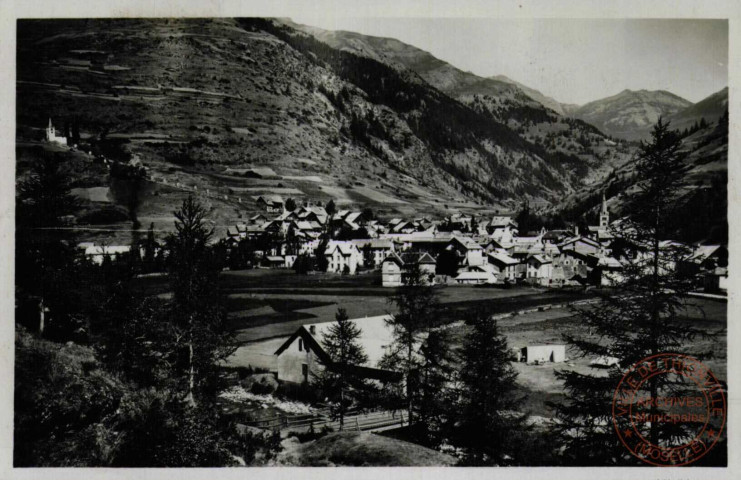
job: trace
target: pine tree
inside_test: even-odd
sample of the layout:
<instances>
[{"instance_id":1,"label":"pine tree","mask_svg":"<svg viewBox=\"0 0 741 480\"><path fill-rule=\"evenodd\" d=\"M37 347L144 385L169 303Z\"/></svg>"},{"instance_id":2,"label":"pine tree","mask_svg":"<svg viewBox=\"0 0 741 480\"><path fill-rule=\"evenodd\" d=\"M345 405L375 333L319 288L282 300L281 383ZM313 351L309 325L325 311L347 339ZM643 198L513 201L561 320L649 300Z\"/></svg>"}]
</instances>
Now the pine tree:
<instances>
[{"instance_id":1,"label":"pine tree","mask_svg":"<svg viewBox=\"0 0 741 480\"><path fill-rule=\"evenodd\" d=\"M178 211L174 212L176 232L168 237L167 244L169 252L170 276L173 293L173 323L176 330L184 360L179 363L179 369L185 380L185 403L195 406L197 389L204 388L213 380L215 364L233 352L234 348L230 346L229 334L225 328L226 316L219 302L218 279L220 268L209 245L213 232L205 226L206 210L190 195Z\"/></svg>"},{"instance_id":2,"label":"pine tree","mask_svg":"<svg viewBox=\"0 0 741 480\"><path fill-rule=\"evenodd\" d=\"M332 218L331 218L336 212L336 208L334 200L330 200L326 205L325 209L329 218L327 220L328 224L331 223Z\"/></svg>"},{"instance_id":3,"label":"pine tree","mask_svg":"<svg viewBox=\"0 0 741 480\"><path fill-rule=\"evenodd\" d=\"M470 232L474 234L478 234L479 226L479 224L477 220L475 215L473 215L471 220L470 227Z\"/></svg>"},{"instance_id":4,"label":"pine tree","mask_svg":"<svg viewBox=\"0 0 741 480\"><path fill-rule=\"evenodd\" d=\"M80 141L79 118L75 117L72 124L71 131L71 135L72 145L76 145L80 143Z\"/></svg>"},{"instance_id":5,"label":"pine tree","mask_svg":"<svg viewBox=\"0 0 741 480\"><path fill-rule=\"evenodd\" d=\"M370 242L365 244L362 248L363 262L365 268L371 269L375 267L375 259L374 254Z\"/></svg>"},{"instance_id":6,"label":"pine tree","mask_svg":"<svg viewBox=\"0 0 741 480\"><path fill-rule=\"evenodd\" d=\"M398 312L390 317L386 322L393 332L393 343L387 347L387 352L379 363L379 367L402 372L403 381L387 385L386 397L392 406L402 406L407 410L409 424L414 422L414 404L417 384L416 377L421 364L421 358L418 351L421 338L436 322L437 306L437 293L427 280L418 263L406 263L402 275L402 285L390 301L396 305Z\"/></svg>"},{"instance_id":7,"label":"pine tree","mask_svg":"<svg viewBox=\"0 0 741 480\"><path fill-rule=\"evenodd\" d=\"M336 323L332 324L323 335L322 344L324 351L329 355L327 359L321 361L323 368L317 377L316 384L322 392L331 402L330 413L333 419L339 419L340 426L343 431L345 415L352 406L363 402L365 396L370 390L370 385L358 372L354 367L361 366L367 362L368 358L359 342L362 331L354 322L350 320L344 308L339 308L336 314Z\"/></svg>"},{"instance_id":8,"label":"pine tree","mask_svg":"<svg viewBox=\"0 0 741 480\"><path fill-rule=\"evenodd\" d=\"M323 238L315 250L315 258L314 265L317 271L326 272L329 265L328 261L325 255L326 250L328 242L326 238Z\"/></svg>"},{"instance_id":9,"label":"pine tree","mask_svg":"<svg viewBox=\"0 0 741 480\"><path fill-rule=\"evenodd\" d=\"M70 192L70 178L63 170L61 161L47 154L34 164L28 177L18 183L16 213L16 285L19 304L35 304L34 312L28 323L33 330L67 340L79 326L73 319L73 313L78 309L73 287L79 284L80 279L76 278L75 245L77 236L66 226L65 217L74 213L79 206L77 200ZM37 325L31 325L31 321L38 321ZM21 321L27 320L19 317Z\"/></svg>"},{"instance_id":10,"label":"pine tree","mask_svg":"<svg viewBox=\"0 0 741 480\"><path fill-rule=\"evenodd\" d=\"M460 264L459 258L457 254L453 249L449 250L445 249L439 254L436 260L436 273L443 275L454 276L457 274Z\"/></svg>"},{"instance_id":11,"label":"pine tree","mask_svg":"<svg viewBox=\"0 0 741 480\"><path fill-rule=\"evenodd\" d=\"M287 230L285 238L286 250L286 255L297 255L299 248L299 241L294 224L292 223Z\"/></svg>"},{"instance_id":12,"label":"pine tree","mask_svg":"<svg viewBox=\"0 0 741 480\"><path fill-rule=\"evenodd\" d=\"M290 212L294 211L297 207L296 202L293 198L289 198L286 200L285 207L286 211Z\"/></svg>"},{"instance_id":13,"label":"pine tree","mask_svg":"<svg viewBox=\"0 0 741 480\"><path fill-rule=\"evenodd\" d=\"M679 226L675 213L678 208L683 165L678 153L681 139L660 119L653 129L651 142L642 145L637 167L643 180L638 183L638 190L628 199L625 211L626 217L614 234L616 238L614 245L622 244L623 267L620 278L614 278L611 287L600 294L601 303L594 307L580 307L576 312L583 326L577 333L565 335L565 340L577 348L582 357L615 357L619 363L606 372L582 373L575 371L557 371L557 377L564 381L568 401L554 406L560 423L554 429L562 448L563 463L575 465L600 465L629 464L638 462L619 441L612 423L612 404L614 391L626 369L643 358L665 352L684 353L687 340L704 333L690 326L677 322L680 316L689 306L684 295L690 286L688 279L675 267L688 252L682 245L664 241L672 238ZM658 444L678 431L653 422L647 435L652 443ZM648 396L655 398L662 385L658 377L646 382ZM653 406L651 413L658 413Z\"/></svg>"},{"instance_id":14,"label":"pine tree","mask_svg":"<svg viewBox=\"0 0 741 480\"><path fill-rule=\"evenodd\" d=\"M431 447L438 447L449 437L455 416L456 394L455 384L456 374L456 358L452 345L451 336L448 329L435 329L430 331L420 348L421 359L417 381L415 408L415 415L418 420L417 429L417 435L420 441Z\"/></svg>"},{"instance_id":15,"label":"pine tree","mask_svg":"<svg viewBox=\"0 0 741 480\"><path fill-rule=\"evenodd\" d=\"M462 363L459 375L461 384L460 403L459 409L461 417L455 433L455 444L464 450L462 464L479 466L488 465L504 465L508 457L514 456L512 438L514 433L524 429L524 417L514 412L519 402L516 384L517 373L511 364L513 357L506 340L499 332L497 322L480 311L467 322L470 331L466 336L462 352Z\"/></svg>"}]
</instances>

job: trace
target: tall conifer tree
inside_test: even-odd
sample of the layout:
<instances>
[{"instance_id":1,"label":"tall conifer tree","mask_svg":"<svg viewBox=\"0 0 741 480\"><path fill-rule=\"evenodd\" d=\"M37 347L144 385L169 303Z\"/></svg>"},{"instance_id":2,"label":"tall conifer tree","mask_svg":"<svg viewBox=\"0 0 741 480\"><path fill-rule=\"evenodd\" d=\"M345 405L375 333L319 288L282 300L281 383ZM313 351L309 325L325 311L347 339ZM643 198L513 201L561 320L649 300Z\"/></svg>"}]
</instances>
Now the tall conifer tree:
<instances>
[{"instance_id":1,"label":"tall conifer tree","mask_svg":"<svg viewBox=\"0 0 741 480\"><path fill-rule=\"evenodd\" d=\"M557 376L564 381L567 397L566 402L555 405L559 422L554 428L560 446L563 463L574 465L601 465L630 464L638 462L620 442L612 424L612 403L615 390L626 369L644 358L661 353L686 353L686 341L703 332L680 321L680 317L690 306L685 296L691 284L677 267L689 252L685 246L671 241L678 230L676 210L680 204L683 164L678 151L682 139L660 119L653 129L651 141L642 145L637 164L642 180L627 201L624 219L614 228L613 255L622 259L622 272L610 277L611 286L600 294L601 304L594 306L581 307L575 310L583 326L576 333L565 335L565 340L578 349L580 356L612 358L617 362L605 370L582 373L575 370L557 371ZM672 436L682 434L675 429L653 422L646 434L652 443L660 444ZM656 399L659 389L670 387L661 383L661 377L654 377L646 383L646 396ZM650 413L658 413L658 408L653 406Z\"/></svg>"},{"instance_id":2,"label":"tall conifer tree","mask_svg":"<svg viewBox=\"0 0 741 480\"><path fill-rule=\"evenodd\" d=\"M410 424L414 422L414 404L417 393L417 378L422 359L418 350L423 336L436 321L437 309L437 294L417 262L410 262L405 265L402 272L402 285L391 299L399 311L387 320L387 324L392 330L394 339L380 363L382 368L398 371L403 374L403 382L387 385L387 399L393 404L401 406L406 410Z\"/></svg>"},{"instance_id":3,"label":"tall conifer tree","mask_svg":"<svg viewBox=\"0 0 741 480\"><path fill-rule=\"evenodd\" d=\"M460 372L461 389L460 394L460 419L455 436L455 444L463 448L464 454L461 464L476 466L507 464L508 459L516 455L512 439L513 434L524 429L524 416L516 412L519 404L516 383L517 374L511 363L513 356L505 338L499 332L497 322L482 312L477 312L467 323L470 330L466 337L462 352L462 362Z\"/></svg>"},{"instance_id":4,"label":"tall conifer tree","mask_svg":"<svg viewBox=\"0 0 741 480\"><path fill-rule=\"evenodd\" d=\"M359 373L356 367L365 365L368 358L359 342L362 331L355 323L349 319L345 309L339 308L336 314L336 323L332 324L323 336L322 345L329 358L323 361L323 369L317 378L317 384L321 390L331 401L330 413L333 418L339 419L341 431L344 427L344 421L347 411L354 405L362 404L365 396L371 388L369 383Z\"/></svg>"},{"instance_id":5,"label":"tall conifer tree","mask_svg":"<svg viewBox=\"0 0 741 480\"><path fill-rule=\"evenodd\" d=\"M178 363L185 380L185 403L195 405L197 391L214 379L213 371L217 362L225 358L233 351L225 325L226 316L219 301L218 280L220 265L209 244L213 231L206 226L206 210L190 195L175 214L176 232L168 237L167 244L169 252L170 276L173 293L173 324L178 332L177 337L181 346L182 360Z\"/></svg>"}]
</instances>

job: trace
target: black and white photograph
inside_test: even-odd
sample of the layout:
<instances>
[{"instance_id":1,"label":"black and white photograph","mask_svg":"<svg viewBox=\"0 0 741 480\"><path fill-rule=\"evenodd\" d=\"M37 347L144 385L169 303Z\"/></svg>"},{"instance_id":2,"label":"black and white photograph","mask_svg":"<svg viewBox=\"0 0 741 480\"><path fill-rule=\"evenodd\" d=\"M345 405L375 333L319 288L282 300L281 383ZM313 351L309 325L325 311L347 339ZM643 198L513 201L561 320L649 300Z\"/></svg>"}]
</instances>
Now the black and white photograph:
<instances>
[{"instance_id":1,"label":"black and white photograph","mask_svg":"<svg viewBox=\"0 0 741 480\"><path fill-rule=\"evenodd\" d=\"M15 106L6 175L16 186L6 212L15 222L7 236L14 256L6 261L14 322L8 331L11 446L12 468L67 467L157 468L176 467L455 467L686 467L709 478L728 478L731 449L730 347L729 218L729 133L739 126L729 115L729 27L739 27L727 18L539 17L325 15L305 9L282 16L160 16L112 15L14 18Z\"/></svg>"}]
</instances>

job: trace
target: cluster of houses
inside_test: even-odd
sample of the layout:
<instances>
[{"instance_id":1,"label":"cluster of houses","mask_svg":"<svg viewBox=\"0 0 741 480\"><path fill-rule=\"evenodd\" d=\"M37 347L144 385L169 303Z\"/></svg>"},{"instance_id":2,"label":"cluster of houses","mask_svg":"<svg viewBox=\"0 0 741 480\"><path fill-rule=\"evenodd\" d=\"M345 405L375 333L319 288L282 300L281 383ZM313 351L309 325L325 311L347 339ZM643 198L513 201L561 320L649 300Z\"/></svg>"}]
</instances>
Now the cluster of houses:
<instances>
[{"instance_id":1,"label":"cluster of houses","mask_svg":"<svg viewBox=\"0 0 741 480\"><path fill-rule=\"evenodd\" d=\"M354 274L363 269L381 269L382 285L391 287L401 285L403 272L408 265L417 264L429 282L467 284L499 284L526 283L548 287L607 284L619 278L625 259L613 253L613 238L609 213L604 198L598 224L582 234L576 229L544 230L521 237L516 220L511 215L499 215L479 221L470 216L461 214L452 215L441 221L422 218L411 220L395 218L385 222L371 218L358 211L342 210L331 215L321 206L301 206L292 211L284 211L271 220L262 214L255 215L246 222L228 228L226 241L237 242L242 239L269 236L277 240L269 252L265 252L265 264L290 269L298 255L324 255L328 272ZM720 245L710 246L696 246L685 262L697 266L697 273L703 275L706 291L723 290L727 281L727 248ZM449 266L442 269L443 257Z\"/></svg>"}]
</instances>

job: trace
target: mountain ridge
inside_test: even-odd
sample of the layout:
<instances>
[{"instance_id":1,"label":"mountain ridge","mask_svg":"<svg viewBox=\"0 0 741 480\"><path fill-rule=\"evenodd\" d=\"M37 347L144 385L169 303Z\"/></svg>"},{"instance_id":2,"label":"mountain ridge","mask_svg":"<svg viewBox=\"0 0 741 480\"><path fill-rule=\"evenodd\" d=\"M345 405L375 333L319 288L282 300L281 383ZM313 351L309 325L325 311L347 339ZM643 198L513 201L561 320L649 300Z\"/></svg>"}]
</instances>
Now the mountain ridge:
<instances>
[{"instance_id":1,"label":"mountain ridge","mask_svg":"<svg viewBox=\"0 0 741 480\"><path fill-rule=\"evenodd\" d=\"M504 75L496 75L488 78L490 78L512 84L517 86L522 90L530 97L544 106L564 116L567 114L563 104L555 99L544 94L538 90L525 85Z\"/></svg>"},{"instance_id":2,"label":"mountain ridge","mask_svg":"<svg viewBox=\"0 0 741 480\"><path fill-rule=\"evenodd\" d=\"M595 127L560 114L529 96L516 82L495 77L480 77L470 72L466 72L416 47L392 38L363 35L355 32L333 31L291 23L291 26L337 49L350 52L373 59L383 59L399 68L412 70L428 83L451 97L481 113L505 124L528 142L533 143L553 155L576 176L589 183L597 180L609 170L628 160L632 154L632 148L609 139ZM523 85L532 95L545 97L539 92Z\"/></svg>"},{"instance_id":3,"label":"mountain ridge","mask_svg":"<svg viewBox=\"0 0 741 480\"><path fill-rule=\"evenodd\" d=\"M678 112L668 117L673 129L683 130L693 128L694 124L701 122L703 118L706 122L715 123L728 111L728 86L716 92Z\"/></svg>"},{"instance_id":4,"label":"mountain ridge","mask_svg":"<svg viewBox=\"0 0 741 480\"><path fill-rule=\"evenodd\" d=\"M665 90L635 90L625 89L617 94L584 104L572 112L572 116L592 124L609 135L630 140L643 140L649 137L651 127L657 122L659 117L668 117L692 105L689 101Z\"/></svg>"}]
</instances>

